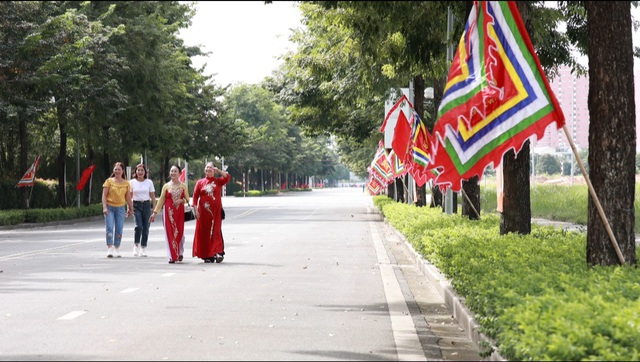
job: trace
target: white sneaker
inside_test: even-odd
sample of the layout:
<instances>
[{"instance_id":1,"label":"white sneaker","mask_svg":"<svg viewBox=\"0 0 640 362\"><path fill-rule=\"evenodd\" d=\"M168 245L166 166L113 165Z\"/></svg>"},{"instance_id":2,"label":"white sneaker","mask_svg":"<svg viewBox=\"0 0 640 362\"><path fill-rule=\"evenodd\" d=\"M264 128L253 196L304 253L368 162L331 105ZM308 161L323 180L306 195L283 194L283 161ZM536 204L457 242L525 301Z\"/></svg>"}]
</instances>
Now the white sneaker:
<instances>
[{"instance_id":1,"label":"white sneaker","mask_svg":"<svg viewBox=\"0 0 640 362\"><path fill-rule=\"evenodd\" d=\"M142 257L147 257L146 250L146 249L147 248L144 247L140 248L139 256Z\"/></svg>"},{"instance_id":2,"label":"white sneaker","mask_svg":"<svg viewBox=\"0 0 640 362\"><path fill-rule=\"evenodd\" d=\"M134 244L133 255L135 257L139 256L140 254L140 247L136 244Z\"/></svg>"},{"instance_id":3,"label":"white sneaker","mask_svg":"<svg viewBox=\"0 0 640 362\"><path fill-rule=\"evenodd\" d=\"M108 258L112 258L113 256L113 250L114 250L113 246L108 246L108 252L107 256Z\"/></svg>"},{"instance_id":4,"label":"white sneaker","mask_svg":"<svg viewBox=\"0 0 640 362\"><path fill-rule=\"evenodd\" d=\"M119 248L115 248L114 253L116 258L120 258L121 256L119 252Z\"/></svg>"}]
</instances>

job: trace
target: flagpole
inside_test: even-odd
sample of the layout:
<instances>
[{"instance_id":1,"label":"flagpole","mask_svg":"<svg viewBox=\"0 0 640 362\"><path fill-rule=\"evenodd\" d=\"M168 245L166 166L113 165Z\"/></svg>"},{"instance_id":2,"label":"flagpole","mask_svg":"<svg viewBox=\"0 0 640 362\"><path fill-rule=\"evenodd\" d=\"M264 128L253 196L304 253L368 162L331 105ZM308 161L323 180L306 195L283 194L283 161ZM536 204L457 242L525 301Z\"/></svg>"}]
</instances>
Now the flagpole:
<instances>
[{"instance_id":1,"label":"flagpole","mask_svg":"<svg viewBox=\"0 0 640 362\"><path fill-rule=\"evenodd\" d=\"M463 195L466 199L469 204L469 205L473 210L478 217L478 219L480 219L480 215L478 211L476 209L472 202L465 191L464 192L464 188L461 188L461 191Z\"/></svg>"},{"instance_id":2,"label":"flagpole","mask_svg":"<svg viewBox=\"0 0 640 362\"><path fill-rule=\"evenodd\" d=\"M625 260L620 250L619 246L615 237L612 231L608 221L593 187L588 176L585 168L578 154L578 152L569 133L567 126L564 123L563 127L566 137L575 156L582 173L588 186L589 191L593 199L601 219L604 225L621 264L625 264Z\"/></svg>"},{"instance_id":3,"label":"flagpole","mask_svg":"<svg viewBox=\"0 0 640 362\"><path fill-rule=\"evenodd\" d=\"M93 171L90 176L89 185L89 191L88 200L87 204L90 205L91 199L91 189L92 183Z\"/></svg>"},{"instance_id":4,"label":"flagpole","mask_svg":"<svg viewBox=\"0 0 640 362\"><path fill-rule=\"evenodd\" d=\"M31 184L31 188L28 200L27 201L27 209L30 209L30 201L34 187L35 187L35 176L34 179L32 186Z\"/></svg>"}]
</instances>

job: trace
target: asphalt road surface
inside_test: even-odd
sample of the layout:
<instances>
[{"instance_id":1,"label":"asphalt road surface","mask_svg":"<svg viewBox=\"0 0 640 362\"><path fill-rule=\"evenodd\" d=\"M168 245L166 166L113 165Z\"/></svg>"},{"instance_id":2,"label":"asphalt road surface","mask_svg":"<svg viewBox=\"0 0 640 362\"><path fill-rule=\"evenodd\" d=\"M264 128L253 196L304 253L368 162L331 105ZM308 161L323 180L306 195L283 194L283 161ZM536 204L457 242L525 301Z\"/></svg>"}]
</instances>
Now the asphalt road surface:
<instances>
[{"instance_id":1,"label":"asphalt road surface","mask_svg":"<svg viewBox=\"0 0 640 362\"><path fill-rule=\"evenodd\" d=\"M469 355L450 349L451 345L468 346L468 342L453 334L446 336L433 328L416 301L427 287L410 265L400 265L385 234L383 220L362 188L337 188L256 198L224 197L223 202L227 217L223 223L226 257L221 264L208 264L191 256L195 222L186 222L185 260L180 264L168 264L161 220L152 223L146 258L132 256L134 219L126 219L121 258L107 258L104 223L101 218L41 227L23 227L0 230L0 360L418 360L469 359ZM437 299L432 305L440 306L440 315L450 317Z\"/></svg>"}]
</instances>

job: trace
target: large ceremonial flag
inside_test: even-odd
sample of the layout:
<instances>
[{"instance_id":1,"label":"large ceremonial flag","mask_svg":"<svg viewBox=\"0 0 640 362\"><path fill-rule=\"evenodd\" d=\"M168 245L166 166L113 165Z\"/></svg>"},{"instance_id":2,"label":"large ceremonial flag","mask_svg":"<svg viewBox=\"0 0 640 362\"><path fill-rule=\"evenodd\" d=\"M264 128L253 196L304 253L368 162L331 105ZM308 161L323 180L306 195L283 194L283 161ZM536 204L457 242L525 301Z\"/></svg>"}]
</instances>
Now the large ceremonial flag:
<instances>
[{"instance_id":1,"label":"large ceremonial flag","mask_svg":"<svg viewBox=\"0 0 640 362\"><path fill-rule=\"evenodd\" d=\"M33 186L35 178L38 165L40 161L40 154L35 161L29 168L19 181L16 186L17 187Z\"/></svg>"},{"instance_id":2,"label":"large ceremonial flag","mask_svg":"<svg viewBox=\"0 0 640 362\"><path fill-rule=\"evenodd\" d=\"M563 127L565 119L536 55L515 3L511 1L475 1L451 66L433 133L432 163L430 167L441 171L434 183L459 191L463 180L476 176L481 177L486 166L493 163L494 167L499 166L505 153L512 149L518 152L530 137L541 138L547 126L555 122L557 128Z\"/></svg>"},{"instance_id":3,"label":"large ceremonial flag","mask_svg":"<svg viewBox=\"0 0 640 362\"><path fill-rule=\"evenodd\" d=\"M88 167L84 170L83 169L82 175L76 187L76 190L81 191L85 186L87 182L91 177L94 170L96 166L95 167L95 164Z\"/></svg>"}]
</instances>

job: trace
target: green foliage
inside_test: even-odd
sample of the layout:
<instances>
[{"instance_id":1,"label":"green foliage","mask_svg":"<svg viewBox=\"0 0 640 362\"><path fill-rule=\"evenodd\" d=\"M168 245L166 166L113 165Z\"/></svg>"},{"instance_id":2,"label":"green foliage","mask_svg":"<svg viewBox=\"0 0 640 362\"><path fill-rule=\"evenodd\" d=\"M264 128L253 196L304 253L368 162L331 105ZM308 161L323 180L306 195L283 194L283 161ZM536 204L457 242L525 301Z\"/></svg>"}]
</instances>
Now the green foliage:
<instances>
[{"instance_id":1,"label":"green foliage","mask_svg":"<svg viewBox=\"0 0 640 362\"><path fill-rule=\"evenodd\" d=\"M242 191L237 191L232 194L236 197L251 197L270 196L274 196L278 194L278 190L267 190L263 191L255 190L251 190L243 193Z\"/></svg>"},{"instance_id":2,"label":"green foliage","mask_svg":"<svg viewBox=\"0 0 640 362\"><path fill-rule=\"evenodd\" d=\"M59 221L72 220L103 215L102 214L102 204L92 204L94 205L84 206L77 208L38 209L20 210L12 210L0 212L0 226L16 225L24 223L45 223Z\"/></svg>"},{"instance_id":3,"label":"green foliage","mask_svg":"<svg viewBox=\"0 0 640 362\"><path fill-rule=\"evenodd\" d=\"M443 214L440 209L420 208L395 202L383 196L372 199L389 223L405 236L418 253L434 264L451 282L458 295L463 296L485 334L495 341L501 355L509 360L637 360L640 355L640 344L637 337L640 315L636 312L640 306L640 275L634 267L588 267L586 261L586 234L533 224L531 235L510 234L501 236L499 232L500 215L483 213L480 221L471 221L456 214L452 215Z\"/></svg>"},{"instance_id":4,"label":"green foliage","mask_svg":"<svg viewBox=\"0 0 640 362\"><path fill-rule=\"evenodd\" d=\"M545 174L550 175L559 174L561 171L561 164L559 160L556 156L552 155L545 154L537 157L536 156L535 169L536 174Z\"/></svg>"}]
</instances>

